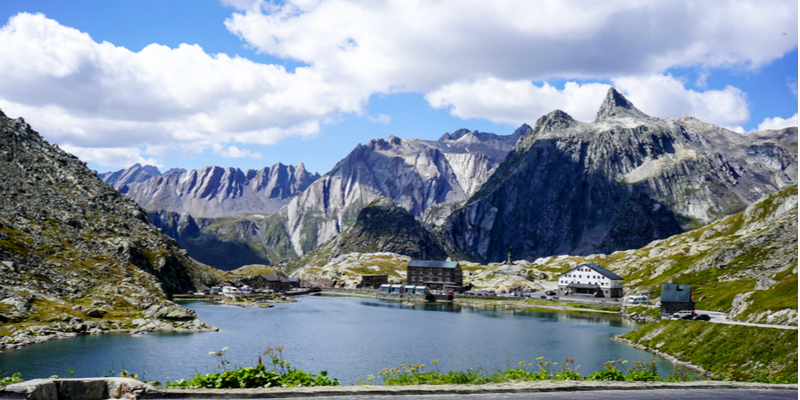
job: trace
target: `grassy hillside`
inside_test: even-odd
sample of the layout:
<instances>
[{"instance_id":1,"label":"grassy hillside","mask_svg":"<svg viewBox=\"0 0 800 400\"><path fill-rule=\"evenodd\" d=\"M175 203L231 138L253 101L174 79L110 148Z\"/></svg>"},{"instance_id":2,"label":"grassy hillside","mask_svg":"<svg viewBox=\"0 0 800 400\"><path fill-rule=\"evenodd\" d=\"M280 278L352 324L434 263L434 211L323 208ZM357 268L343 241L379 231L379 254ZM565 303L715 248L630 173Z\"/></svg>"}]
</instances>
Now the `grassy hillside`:
<instances>
[{"instance_id":1,"label":"grassy hillside","mask_svg":"<svg viewBox=\"0 0 800 400\"><path fill-rule=\"evenodd\" d=\"M621 336L634 342L669 354L681 360L690 362L701 367L714 374L718 378L736 380L754 380L776 382L798 382L798 331L790 329L762 328L751 326L676 320L663 320L656 323L647 324L636 331Z\"/></svg>"}]
</instances>

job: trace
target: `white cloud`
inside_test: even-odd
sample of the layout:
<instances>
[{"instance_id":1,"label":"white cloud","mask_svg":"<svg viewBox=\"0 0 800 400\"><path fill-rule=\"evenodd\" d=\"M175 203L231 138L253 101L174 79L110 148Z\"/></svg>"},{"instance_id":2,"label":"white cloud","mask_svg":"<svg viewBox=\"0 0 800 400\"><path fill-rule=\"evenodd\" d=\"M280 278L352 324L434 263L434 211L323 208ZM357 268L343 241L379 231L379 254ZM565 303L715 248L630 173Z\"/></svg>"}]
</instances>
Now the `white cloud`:
<instances>
[{"instance_id":1,"label":"white cloud","mask_svg":"<svg viewBox=\"0 0 800 400\"><path fill-rule=\"evenodd\" d=\"M376 117L368 116L366 117L369 121L374 122L382 123L388 125L391 121L391 117L387 115L383 114L380 114Z\"/></svg>"},{"instance_id":2,"label":"white cloud","mask_svg":"<svg viewBox=\"0 0 800 400\"><path fill-rule=\"evenodd\" d=\"M92 160L101 166L115 168L126 168L136 163L144 165L152 165L160 168L164 166L160 160L150 158L146 158L141 155L141 150L137 148L111 147L106 148L96 147L90 148L73 146L66 144L59 147L83 160Z\"/></svg>"},{"instance_id":3,"label":"white cloud","mask_svg":"<svg viewBox=\"0 0 800 400\"><path fill-rule=\"evenodd\" d=\"M349 112L363 117L366 103L376 93L422 92L433 107L448 107L451 113L462 118L482 118L510 124L530 121L558 107L580 119L591 120L606 86L598 83L568 83L563 90L533 83L550 79L614 81L644 111L659 117L687 113L710 122L733 126L747 117L746 96L736 88L695 92L663 72L674 66L693 66L713 74L716 68L761 67L797 47L797 37L781 32L797 32L797 2L742 0L699 2L689 0L588 2L584 1L510 1L448 0L433 2L406 0L288 0L284 3L255 0L219 0L237 10L225 23L228 29L258 51L305 64L291 72L279 65L260 64L243 58L209 54L195 44L174 48L153 44L136 53L108 42L97 43L87 34L40 15L18 14L0 29L0 107L11 116L23 116L51 141L83 149L98 148L140 149L135 157L166 157L169 153L194 154L219 147L229 154L247 154L246 144L274 144L289 136L314 136L322 125L335 122ZM100 152L82 151L88 161L109 162ZM661 98L639 84L672 90ZM367 119L387 124L391 117L380 115Z\"/></svg>"},{"instance_id":4,"label":"white cloud","mask_svg":"<svg viewBox=\"0 0 800 400\"><path fill-rule=\"evenodd\" d=\"M96 43L86 34L42 16L23 13L11 18L0 32L0 106L10 117L23 116L50 140L78 147L170 147L182 152L197 153L215 144L232 142L263 144L273 144L288 136L305 136L317 134L320 125L338 112L360 112L369 94L359 89L325 81L318 73L307 68L299 68L291 74L281 66L260 64L242 58L207 54L197 45L182 45L174 49L154 44L137 53L106 43Z\"/></svg>"},{"instance_id":5,"label":"white cloud","mask_svg":"<svg viewBox=\"0 0 800 400\"><path fill-rule=\"evenodd\" d=\"M795 95L796 97L798 94L798 85L797 78L787 78L787 85L789 88L791 93Z\"/></svg>"},{"instance_id":6,"label":"white cloud","mask_svg":"<svg viewBox=\"0 0 800 400\"><path fill-rule=\"evenodd\" d=\"M224 5L229 6L241 11L257 11L259 8L262 2L261 0L219 0Z\"/></svg>"},{"instance_id":7,"label":"white cloud","mask_svg":"<svg viewBox=\"0 0 800 400\"><path fill-rule=\"evenodd\" d=\"M797 1L774 1L765 6L763 2L752 0L702 2L692 1L615 1L611 2L511 0L502 2L458 0L432 2L400 0L367 1L341 0L299 2L290 0L266 13L250 11L235 14L225 22L228 29L262 52L304 62L328 79L343 81L377 92L410 91L428 92L451 83L494 78L506 81L539 81L551 78L601 78L659 73L676 66L730 67L734 65L761 66L797 47L797 35L782 35L782 32L797 32Z\"/></svg>"},{"instance_id":8,"label":"white cloud","mask_svg":"<svg viewBox=\"0 0 800 400\"><path fill-rule=\"evenodd\" d=\"M223 157L230 158L243 158L245 157L259 159L261 158L261 154L256 152L252 152L246 149L242 150L235 146L230 146L226 147L215 143L212 147L213 147L215 153Z\"/></svg>"},{"instance_id":9,"label":"white cloud","mask_svg":"<svg viewBox=\"0 0 800 400\"><path fill-rule=\"evenodd\" d=\"M784 119L779 117L769 118L765 118L758 126L757 130L780 129L790 127L798 127L798 114L796 113L787 119Z\"/></svg>"},{"instance_id":10,"label":"white cloud","mask_svg":"<svg viewBox=\"0 0 800 400\"><path fill-rule=\"evenodd\" d=\"M567 82L562 91L545 83L540 87L526 81L503 81L493 78L468 83L461 82L448 85L427 95L426 99L433 108L449 108L452 115L462 118L485 118L493 122L514 125L533 122L540 116L556 109L561 109L580 121L593 121L609 85L597 83L583 83ZM690 115L707 122L730 127L750 118L746 95L740 90L730 86L723 90L694 91L686 88L684 83L669 75L651 75L642 77L612 78L613 85L620 90L641 110L649 115L662 118Z\"/></svg>"},{"instance_id":11,"label":"white cloud","mask_svg":"<svg viewBox=\"0 0 800 400\"><path fill-rule=\"evenodd\" d=\"M470 83L462 82L451 84L429 94L425 98L433 108L449 108L452 115L463 119L474 118L484 118L496 123L515 125L535 122L538 117L556 109L561 109L581 121L592 121L608 89L609 85L596 83L579 84L572 82L566 83L564 89L560 90L545 83L540 88L528 81L503 81L493 78L489 78Z\"/></svg>"},{"instance_id":12,"label":"white cloud","mask_svg":"<svg viewBox=\"0 0 800 400\"><path fill-rule=\"evenodd\" d=\"M736 87L728 86L722 90L709 90L700 92L692 90L686 88L684 83L670 75L651 75L639 77L612 78L613 85L621 91L641 110L649 115L661 118L676 117L687 115L694 117L706 122L724 126L734 126L749 120L749 111L746 94Z\"/></svg>"}]
</instances>

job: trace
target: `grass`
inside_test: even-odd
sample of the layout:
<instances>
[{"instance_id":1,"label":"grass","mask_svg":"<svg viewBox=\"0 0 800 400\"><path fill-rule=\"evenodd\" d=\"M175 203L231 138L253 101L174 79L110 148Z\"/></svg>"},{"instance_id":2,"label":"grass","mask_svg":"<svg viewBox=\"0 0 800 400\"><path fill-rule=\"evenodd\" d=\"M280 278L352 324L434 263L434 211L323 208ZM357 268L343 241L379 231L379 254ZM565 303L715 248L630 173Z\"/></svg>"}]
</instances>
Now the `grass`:
<instances>
[{"instance_id":1,"label":"grass","mask_svg":"<svg viewBox=\"0 0 800 400\"><path fill-rule=\"evenodd\" d=\"M635 331L621 336L636 343L659 350L699 366L710 372L720 379L743 381L755 381L779 383L797 383L798 379L797 373L798 369L797 356L798 349L797 330L787 329L765 328L742 325L707 323L696 321L662 320L644 326Z\"/></svg>"}]
</instances>

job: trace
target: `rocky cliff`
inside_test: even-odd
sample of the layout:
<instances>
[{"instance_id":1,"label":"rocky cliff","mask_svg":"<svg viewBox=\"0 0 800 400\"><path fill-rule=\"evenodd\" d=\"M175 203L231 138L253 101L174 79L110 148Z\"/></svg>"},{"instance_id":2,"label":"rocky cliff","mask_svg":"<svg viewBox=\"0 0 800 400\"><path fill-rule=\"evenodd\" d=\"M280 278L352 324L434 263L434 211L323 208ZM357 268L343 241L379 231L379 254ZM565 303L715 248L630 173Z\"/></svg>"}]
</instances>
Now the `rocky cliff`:
<instances>
[{"instance_id":1,"label":"rocky cliff","mask_svg":"<svg viewBox=\"0 0 800 400\"><path fill-rule=\"evenodd\" d=\"M302 256L279 264L280 269L290 272L307 284L326 287L337 284L343 285L358 277L344 278L355 272L347 268L354 267L352 263L343 260L359 259L363 253L365 261L375 257L382 259L386 256L391 260L381 260L380 264L393 265L394 261L412 259L445 260L448 256L433 237L408 211L396 205L387 197L378 197L359 212L355 224L330 241ZM399 270L405 270L405 264L394 266ZM380 273L380 269L368 268L373 273ZM345 263L345 269L339 269L341 263ZM363 269L359 263L358 269Z\"/></svg>"},{"instance_id":2,"label":"rocky cliff","mask_svg":"<svg viewBox=\"0 0 800 400\"><path fill-rule=\"evenodd\" d=\"M149 223L143 209L102 181L79 160L45 141L22 119L9 119L0 112L0 244L0 313L2 345L28 344L32 338L113 329L131 330L144 329L210 329L195 317L193 312L169 301L171 294L201 287L224 279L221 273L188 257L178 244Z\"/></svg>"},{"instance_id":3,"label":"rocky cliff","mask_svg":"<svg viewBox=\"0 0 800 400\"><path fill-rule=\"evenodd\" d=\"M152 166L141 167L137 164L126 170L100 175L102 179L133 199L146 210L185 213L197 218L209 218L224 217L240 214L256 214L271 215L285 205L298 193L305 189L318 178L320 174L307 172L302 163L296 166L287 166L279 163L270 167L254 170L243 171L237 168L208 167L197 170L171 170L162 175Z\"/></svg>"},{"instance_id":4,"label":"rocky cliff","mask_svg":"<svg viewBox=\"0 0 800 400\"><path fill-rule=\"evenodd\" d=\"M470 197L464 206L454 212L440 229L455 250L478 260L495 261L504 259L509 245L518 257L531 259L548 255L605 253L641 247L654 240L662 239L692 228L697 228L744 209L762 196L797 182L797 128L741 134L685 116L663 120L646 116L612 87L592 123L579 122L558 109L540 118L533 129L528 131L479 191Z\"/></svg>"},{"instance_id":5,"label":"rocky cliff","mask_svg":"<svg viewBox=\"0 0 800 400\"><path fill-rule=\"evenodd\" d=\"M445 134L439 141L409 140L391 136L386 140L378 139L357 147L330 171L291 201L285 208L273 216L273 224L284 226L296 254L302 255L334 237L353 224L360 210L376 198L383 196L410 212L417 219L430 207L444 202L464 200L478 189L494 167L501 162L516 141L529 127L525 125L511 135L502 136L474 131L460 130L453 134Z\"/></svg>"}]
</instances>

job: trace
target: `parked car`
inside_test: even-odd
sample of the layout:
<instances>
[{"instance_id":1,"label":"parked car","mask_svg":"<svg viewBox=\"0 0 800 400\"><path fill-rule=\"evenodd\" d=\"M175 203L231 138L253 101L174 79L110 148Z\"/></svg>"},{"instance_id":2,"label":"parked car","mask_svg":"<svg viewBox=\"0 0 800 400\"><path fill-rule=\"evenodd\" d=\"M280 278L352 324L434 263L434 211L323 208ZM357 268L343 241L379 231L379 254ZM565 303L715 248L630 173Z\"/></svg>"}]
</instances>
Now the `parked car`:
<instances>
[{"instance_id":1,"label":"parked car","mask_svg":"<svg viewBox=\"0 0 800 400\"><path fill-rule=\"evenodd\" d=\"M543 295L539 297L542 299L547 299L547 296Z\"/></svg>"},{"instance_id":2,"label":"parked car","mask_svg":"<svg viewBox=\"0 0 800 400\"><path fill-rule=\"evenodd\" d=\"M692 310L684 310L676 312L675 312L672 317L676 319L691 319L695 314L696 313ZM687 316L688 314L689 318L683 318Z\"/></svg>"},{"instance_id":3,"label":"parked car","mask_svg":"<svg viewBox=\"0 0 800 400\"><path fill-rule=\"evenodd\" d=\"M693 320L706 321L710 321L711 317L709 315L705 314L700 314L694 317L693 316Z\"/></svg>"},{"instance_id":4,"label":"parked car","mask_svg":"<svg viewBox=\"0 0 800 400\"><path fill-rule=\"evenodd\" d=\"M456 294L452 291L448 291L447 294L449 295L453 295Z\"/></svg>"},{"instance_id":5,"label":"parked car","mask_svg":"<svg viewBox=\"0 0 800 400\"><path fill-rule=\"evenodd\" d=\"M556 294L554 291L546 291L546 293L545 291L546 295L553 296Z\"/></svg>"},{"instance_id":6,"label":"parked car","mask_svg":"<svg viewBox=\"0 0 800 400\"><path fill-rule=\"evenodd\" d=\"M690 314L686 315L684 315L680 317L680 319L685 320L692 320L695 318Z\"/></svg>"}]
</instances>

